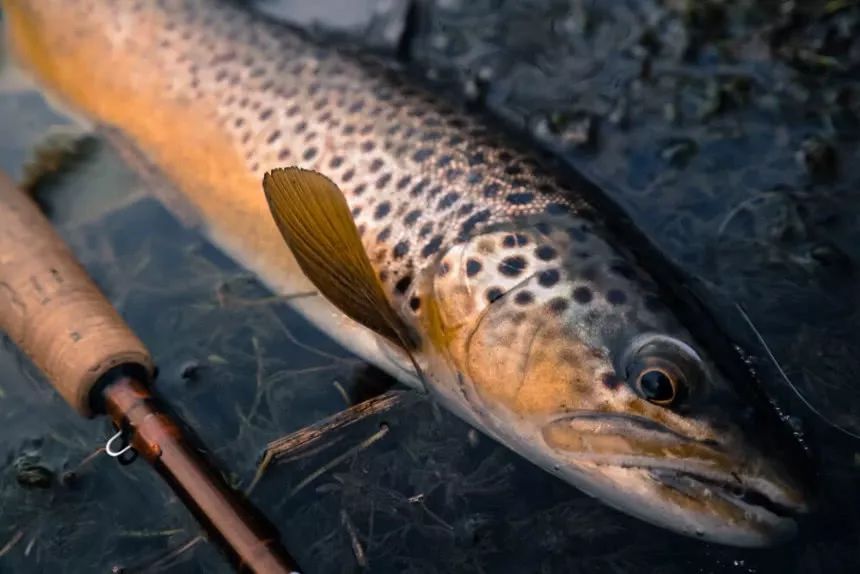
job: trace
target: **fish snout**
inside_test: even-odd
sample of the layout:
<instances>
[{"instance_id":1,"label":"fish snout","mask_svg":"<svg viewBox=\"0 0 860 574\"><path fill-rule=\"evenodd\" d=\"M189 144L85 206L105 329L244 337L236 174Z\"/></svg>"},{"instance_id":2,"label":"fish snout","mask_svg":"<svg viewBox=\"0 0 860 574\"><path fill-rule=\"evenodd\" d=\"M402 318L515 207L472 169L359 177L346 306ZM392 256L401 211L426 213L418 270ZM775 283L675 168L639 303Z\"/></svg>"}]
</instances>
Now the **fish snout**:
<instances>
[{"instance_id":1,"label":"fish snout","mask_svg":"<svg viewBox=\"0 0 860 574\"><path fill-rule=\"evenodd\" d=\"M543 436L548 446L571 466L587 473L610 504L655 524L684 534L719 543L751 547L773 545L791 538L796 531L798 517L810 510L811 496L808 485L782 463L728 435L725 440L700 440L688 437L651 420L631 415L582 413L555 420L544 426Z\"/></svg>"}]
</instances>

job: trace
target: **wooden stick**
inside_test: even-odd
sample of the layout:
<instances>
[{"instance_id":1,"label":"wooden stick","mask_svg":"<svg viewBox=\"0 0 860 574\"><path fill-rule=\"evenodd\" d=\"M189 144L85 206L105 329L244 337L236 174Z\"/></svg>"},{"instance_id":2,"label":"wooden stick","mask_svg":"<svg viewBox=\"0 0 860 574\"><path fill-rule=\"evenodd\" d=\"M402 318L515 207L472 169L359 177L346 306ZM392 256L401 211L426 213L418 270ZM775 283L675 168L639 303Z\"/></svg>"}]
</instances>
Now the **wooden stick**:
<instances>
[{"instance_id":1,"label":"wooden stick","mask_svg":"<svg viewBox=\"0 0 860 574\"><path fill-rule=\"evenodd\" d=\"M237 569L279 574L296 573L299 568L279 542L276 530L238 493L227 486L217 469L200 453L206 451L188 436L148 387L153 368L149 352L110 305L32 200L13 187L8 178L0 173L0 325L38 367L69 404L84 416L108 413L135 449L161 474L214 540L220 545Z\"/></svg>"},{"instance_id":2,"label":"wooden stick","mask_svg":"<svg viewBox=\"0 0 860 574\"><path fill-rule=\"evenodd\" d=\"M0 327L45 375L67 402L83 416L93 416L90 391L104 374L117 365L128 363L140 365L151 375L153 366L148 350L130 330L112 306L104 297L32 200L14 187L8 177L0 173Z\"/></svg>"},{"instance_id":3,"label":"wooden stick","mask_svg":"<svg viewBox=\"0 0 860 574\"><path fill-rule=\"evenodd\" d=\"M410 391L388 391L383 394L352 406L312 425L303 428L269 443L258 466L256 473L245 492L250 493L256 486L269 466L279 458L306 450L337 431L344 429L371 416L387 412L395 408L399 408L412 404L420 398L417 393Z\"/></svg>"}]
</instances>

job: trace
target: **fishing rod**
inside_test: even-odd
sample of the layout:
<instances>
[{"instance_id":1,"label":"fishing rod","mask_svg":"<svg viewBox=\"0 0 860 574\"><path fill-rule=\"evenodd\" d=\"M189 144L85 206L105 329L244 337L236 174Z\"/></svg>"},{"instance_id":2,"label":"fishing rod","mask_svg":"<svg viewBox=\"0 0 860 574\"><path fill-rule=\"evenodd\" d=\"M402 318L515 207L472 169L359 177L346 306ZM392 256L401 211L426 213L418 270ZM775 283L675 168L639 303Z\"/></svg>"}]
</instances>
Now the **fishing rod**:
<instances>
[{"instance_id":1,"label":"fishing rod","mask_svg":"<svg viewBox=\"0 0 860 574\"><path fill-rule=\"evenodd\" d=\"M217 469L201 453L201 445L190 437L150 387L154 368L150 353L106 299L30 197L18 190L7 176L0 172L0 328L32 361L71 407L86 418L107 414L119 430L106 444L107 454L119 458L134 450L156 469L239 571L298 574L299 567L281 544L276 529L241 495L226 485Z\"/></svg>"}]
</instances>

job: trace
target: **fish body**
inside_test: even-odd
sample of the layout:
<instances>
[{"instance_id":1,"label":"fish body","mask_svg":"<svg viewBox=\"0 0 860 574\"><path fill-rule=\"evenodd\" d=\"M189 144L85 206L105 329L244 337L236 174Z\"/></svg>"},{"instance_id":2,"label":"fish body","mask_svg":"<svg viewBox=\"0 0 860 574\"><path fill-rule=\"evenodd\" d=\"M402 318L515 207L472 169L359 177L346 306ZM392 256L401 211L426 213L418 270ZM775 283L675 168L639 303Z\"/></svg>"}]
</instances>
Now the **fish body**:
<instances>
[{"instance_id":1,"label":"fish body","mask_svg":"<svg viewBox=\"0 0 860 574\"><path fill-rule=\"evenodd\" d=\"M54 98L94 122L122 135L180 191L183 205L212 241L279 293L287 295L316 290L316 281L285 246L260 186L264 173L277 167L295 165L325 174L342 192L361 248L408 342L385 336L385 324L374 329L366 310L350 315L324 297L296 297L290 304L340 343L415 387L424 388L453 412L549 471L622 510L678 532L728 544L761 545L784 539L794 530L793 514L805 510L805 494L790 470L752 439L743 419L751 411L719 367L662 300L654 279L611 233L598 212L578 192L483 124L380 65L307 40L289 28L259 19L231 3L199 0L124 1L2 0L10 46L17 59ZM323 221L310 220L298 234L319 247L319 266L351 241L324 241ZM371 279L356 275L357 285Z\"/></svg>"}]
</instances>

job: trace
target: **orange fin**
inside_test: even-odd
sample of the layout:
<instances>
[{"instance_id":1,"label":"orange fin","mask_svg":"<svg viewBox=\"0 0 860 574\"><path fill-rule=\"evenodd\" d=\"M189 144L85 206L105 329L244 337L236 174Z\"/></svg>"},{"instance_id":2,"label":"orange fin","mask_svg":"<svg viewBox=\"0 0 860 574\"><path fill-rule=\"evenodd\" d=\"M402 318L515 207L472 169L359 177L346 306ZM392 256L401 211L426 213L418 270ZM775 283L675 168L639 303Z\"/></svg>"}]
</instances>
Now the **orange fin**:
<instances>
[{"instance_id":1,"label":"orange fin","mask_svg":"<svg viewBox=\"0 0 860 574\"><path fill-rule=\"evenodd\" d=\"M331 180L316 172L295 168L284 168L265 173L263 187L274 219L282 235L304 273L326 298L349 317L408 350L413 347L409 330L391 306L364 249L347 203L341 191Z\"/></svg>"}]
</instances>

